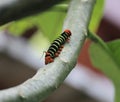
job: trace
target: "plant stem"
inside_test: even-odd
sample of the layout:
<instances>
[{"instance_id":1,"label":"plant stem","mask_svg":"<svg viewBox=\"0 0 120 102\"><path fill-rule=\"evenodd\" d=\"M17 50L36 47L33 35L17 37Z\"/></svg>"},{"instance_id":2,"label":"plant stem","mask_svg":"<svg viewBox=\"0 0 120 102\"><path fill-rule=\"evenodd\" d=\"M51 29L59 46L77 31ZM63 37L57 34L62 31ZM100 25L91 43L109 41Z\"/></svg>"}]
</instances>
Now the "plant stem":
<instances>
[{"instance_id":1,"label":"plant stem","mask_svg":"<svg viewBox=\"0 0 120 102\"><path fill-rule=\"evenodd\" d=\"M92 40L92 41L101 45L107 52L111 53L109 48L101 38L95 34L91 33L93 32L88 31L88 36L87 37Z\"/></svg>"},{"instance_id":2,"label":"plant stem","mask_svg":"<svg viewBox=\"0 0 120 102\"><path fill-rule=\"evenodd\" d=\"M79 53L83 44L85 40L88 26L91 16L92 11L96 0L72 0L70 4L70 7L65 21L63 29L69 29L72 31L72 35L69 43L65 45L65 46L60 55L58 58L56 58L54 62L45 66L44 68L40 68L34 77L28 80L22 84L16 87L15 87L5 90L0 91L0 102L39 102L37 101L41 102L42 101L61 85L67 76L74 67L75 67ZM33 1L35 0L32 0Z\"/></svg>"}]
</instances>

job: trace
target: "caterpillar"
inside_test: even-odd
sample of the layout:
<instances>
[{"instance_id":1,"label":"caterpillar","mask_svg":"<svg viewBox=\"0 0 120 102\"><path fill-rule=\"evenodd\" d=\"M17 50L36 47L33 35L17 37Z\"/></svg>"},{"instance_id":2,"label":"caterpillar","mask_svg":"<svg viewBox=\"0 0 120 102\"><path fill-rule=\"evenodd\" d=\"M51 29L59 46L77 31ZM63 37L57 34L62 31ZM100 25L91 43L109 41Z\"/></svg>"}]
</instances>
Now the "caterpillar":
<instances>
[{"instance_id":1,"label":"caterpillar","mask_svg":"<svg viewBox=\"0 0 120 102\"><path fill-rule=\"evenodd\" d=\"M47 64L53 62L55 57L58 57L64 46L63 45L67 42L69 42L70 37L72 33L71 32L70 30L66 29L56 40L55 39L49 48L48 48L47 52L44 53L46 53L45 56L45 64Z\"/></svg>"}]
</instances>

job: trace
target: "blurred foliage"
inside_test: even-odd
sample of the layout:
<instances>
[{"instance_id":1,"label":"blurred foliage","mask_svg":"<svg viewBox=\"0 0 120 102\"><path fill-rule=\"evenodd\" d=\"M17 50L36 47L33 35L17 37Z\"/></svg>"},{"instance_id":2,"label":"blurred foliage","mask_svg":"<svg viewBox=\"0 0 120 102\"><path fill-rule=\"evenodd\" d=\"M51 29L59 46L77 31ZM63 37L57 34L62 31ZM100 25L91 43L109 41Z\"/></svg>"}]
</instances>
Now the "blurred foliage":
<instances>
[{"instance_id":1,"label":"blurred foliage","mask_svg":"<svg viewBox=\"0 0 120 102\"><path fill-rule=\"evenodd\" d=\"M110 53L102 46L100 45L102 44L96 43L95 42L91 44L90 47L89 51L91 60L94 66L99 69L103 71L105 74L106 75L114 82L117 82L119 79L118 80L119 76L119 67L120 67L117 62L116 63L117 58L115 58L114 54L116 53L112 52L114 53ZM113 44L112 46L114 46ZM106 45L107 47L107 44Z\"/></svg>"},{"instance_id":2,"label":"blurred foliage","mask_svg":"<svg viewBox=\"0 0 120 102\"><path fill-rule=\"evenodd\" d=\"M16 36L21 36L21 34L23 34L26 30L27 29L31 28L33 26L37 26L39 30L37 32L35 36L36 36L36 40L31 40L34 39L35 39L35 37L30 40L33 41L34 45L38 43L38 42L41 43L41 41L45 41L42 39L49 39L47 40L51 42L58 36L59 36L62 30L62 27L64 20L65 17L68 9L68 5L70 1L71 0L64 0L66 1L61 3L57 5L56 5L50 9L45 12L35 15L22 19L21 20L12 22L3 27L2 28L2 29L6 29L12 34ZM102 16L103 6L104 0L97 0L97 1L93 14L92 19L90 24L90 28L92 31L97 29L96 28L98 27L100 20ZM38 34L42 34L44 36L38 36ZM43 45L45 44L41 44L41 47L45 46Z\"/></svg>"},{"instance_id":3,"label":"blurred foliage","mask_svg":"<svg viewBox=\"0 0 120 102\"><path fill-rule=\"evenodd\" d=\"M24 33L25 30L31 28L33 26L37 26L39 28L39 32L40 34L44 34L44 35L50 42L54 40L61 32L63 23L67 10L68 6L67 5L69 1L67 0L65 0L67 1L63 3L55 6L52 8L48 10L47 11L40 14L35 15L22 19L21 20L12 22L0 28L2 29L6 29L12 34L16 36L19 36Z\"/></svg>"},{"instance_id":4,"label":"blurred foliage","mask_svg":"<svg viewBox=\"0 0 120 102\"><path fill-rule=\"evenodd\" d=\"M50 42L54 40L61 32L64 18L65 18L65 12L56 12L48 11L50 12L45 12L44 14L39 16L40 18L38 22L40 24L38 25L43 34L48 38Z\"/></svg>"},{"instance_id":5,"label":"blurred foliage","mask_svg":"<svg viewBox=\"0 0 120 102\"><path fill-rule=\"evenodd\" d=\"M94 66L104 72L105 74L106 75L112 80L115 86L115 90L116 88L115 93L116 93L115 98L115 102L120 102L119 93L120 95L120 87L119 89L120 83L119 77L120 71L119 72L120 66L120 53L119 55L120 51L120 39L116 40L106 43L97 36L96 35L89 32L89 36L88 37L93 41L91 45L90 46L89 51L91 60Z\"/></svg>"},{"instance_id":6,"label":"blurred foliage","mask_svg":"<svg viewBox=\"0 0 120 102\"><path fill-rule=\"evenodd\" d=\"M119 54L120 53L120 39L114 40L108 43L107 43L108 47L109 47L114 57L116 59L116 62L118 63L119 66L120 66L120 54ZM119 68L120 68L120 67Z\"/></svg>"},{"instance_id":7,"label":"blurred foliage","mask_svg":"<svg viewBox=\"0 0 120 102\"><path fill-rule=\"evenodd\" d=\"M50 11L46 11L48 12L44 12L41 14L33 16L17 21L15 21L5 26L5 29L8 28L6 29L14 35L19 35L19 36L27 29L32 27L33 26L37 26L39 29L40 35L41 33L45 35L43 36L46 36L50 41L54 39L57 36L54 34L59 34L61 32L63 20L65 16L65 12L60 12Z\"/></svg>"},{"instance_id":8,"label":"blurred foliage","mask_svg":"<svg viewBox=\"0 0 120 102\"><path fill-rule=\"evenodd\" d=\"M47 11L40 14L25 18L21 20L17 21L15 21L11 23L8 26L7 24L7 29L11 32L16 35L20 35L21 34L28 28L32 27L33 25L37 25L42 33L51 41L52 40L61 33L62 26L64 19L65 18L68 7L69 6L67 6L70 0L64 0L66 1L61 4L57 5ZM90 29L96 29L97 26L98 28L98 25L102 16L102 15L104 0L97 0L95 8L93 14L92 19L90 25Z\"/></svg>"},{"instance_id":9,"label":"blurred foliage","mask_svg":"<svg viewBox=\"0 0 120 102\"><path fill-rule=\"evenodd\" d=\"M94 31L93 32L97 30L98 27L100 22L103 15L104 5L104 0L96 0L96 4L94 8L92 16L89 27L90 31Z\"/></svg>"}]
</instances>

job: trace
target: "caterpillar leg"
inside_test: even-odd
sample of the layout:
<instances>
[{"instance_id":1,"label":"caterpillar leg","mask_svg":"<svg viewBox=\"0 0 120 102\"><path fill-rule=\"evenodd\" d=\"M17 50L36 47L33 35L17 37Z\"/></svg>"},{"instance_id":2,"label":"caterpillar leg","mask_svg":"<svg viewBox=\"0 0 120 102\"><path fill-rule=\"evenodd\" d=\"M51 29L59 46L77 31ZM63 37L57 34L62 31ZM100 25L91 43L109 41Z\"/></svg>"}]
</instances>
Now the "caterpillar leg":
<instances>
[{"instance_id":1,"label":"caterpillar leg","mask_svg":"<svg viewBox=\"0 0 120 102\"><path fill-rule=\"evenodd\" d=\"M62 44L58 50L59 52L60 50L59 54L61 52L64 47Z\"/></svg>"},{"instance_id":2,"label":"caterpillar leg","mask_svg":"<svg viewBox=\"0 0 120 102\"><path fill-rule=\"evenodd\" d=\"M58 51L62 51L63 48L59 48Z\"/></svg>"},{"instance_id":3,"label":"caterpillar leg","mask_svg":"<svg viewBox=\"0 0 120 102\"><path fill-rule=\"evenodd\" d=\"M55 57L58 57L61 52L61 50L59 50L55 53Z\"/></svg>"},{"instance_id":4,"label":"caterpillar leg","mask_svg":"<svg viewBox=\"0 0 120 102\"><path fill-rule=\"evenodd\" d=\"M59 55L59 53L55 53L55 57L58 57Z\"/></svg>"},{"instance_id":5,"label":"caterpillar leg","mask_svg":"<svg viewBox=\"0 0 120 102\"><path fill-rule=\"evenodd\" d=\"M67 42L69 43L70 42L70 38L67 38L66 41Z\"/></svg>"},{"instance_id":6,"label":"caterpillar leg","mask_svg":"<svg viewBox=\"0 0 120 102\"><path fill-rule=\"evenodd\" d=\"M58 57L62 50L64 46L63 46L65 43L70 41L70 37L72 33L71 32L69 29L66 29L62 34L61 32L61 36L55 40L54 41L51 45L47 51L48 52L44 52L46 53L45 58L45 64L47 64L53 62L55 57Z\"/></svg>"},{"instance_id":7,"label":"caterpillar leg","mask_svg":"<svg viewBox=\"0 0 120 102\"><path fill-rule=\"evenodd\" d=\"M45 52L46 54L46 56L50 56L50 53L49 52Z\"/></svg>"},{"instance_id":8,"label":"caterpillar leg","mask_svg":"<svg viewBox=\"0 0 120 102\"><path fill-rule=\"evenodd\" d=\"M45 59L45 64L47 64L55 61L54 60L54 59L49 56L46 56Z\"/></svg>"},{"instance_id":9,"label":"caterpillar leg","mask_svg":"<svg viewBox=\"0 0 120 102\"><path fill-rule=\"evenodd\" d=\"M60 48L64 48L64 45L61 45Z\"/></svg>"}]
</instances>

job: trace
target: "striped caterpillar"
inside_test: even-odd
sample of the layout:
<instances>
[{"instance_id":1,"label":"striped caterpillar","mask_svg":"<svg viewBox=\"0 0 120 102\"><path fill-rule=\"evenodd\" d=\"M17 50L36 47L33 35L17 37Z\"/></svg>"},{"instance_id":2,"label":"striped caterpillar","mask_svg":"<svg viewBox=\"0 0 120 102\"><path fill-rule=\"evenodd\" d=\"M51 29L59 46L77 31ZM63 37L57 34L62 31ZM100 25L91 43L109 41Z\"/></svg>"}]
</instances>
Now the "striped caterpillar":
<instances>
[{"instance_id":1,"label":"striped caterpillar","mask_svg":"<svg viewBox=\"0 0 120 102\"><path fill-rule=\"evenodd\" d=\"M61 52L63 47L65 47L63 45L67 42L69 42L69 39L71 35L71 31L67 29L57 38L57 39L53 41L53 42L47 51L45 57L45 64L47 64L53 62L55 57L58 57L60 53Z\"/></svg>"}]
</instances>

